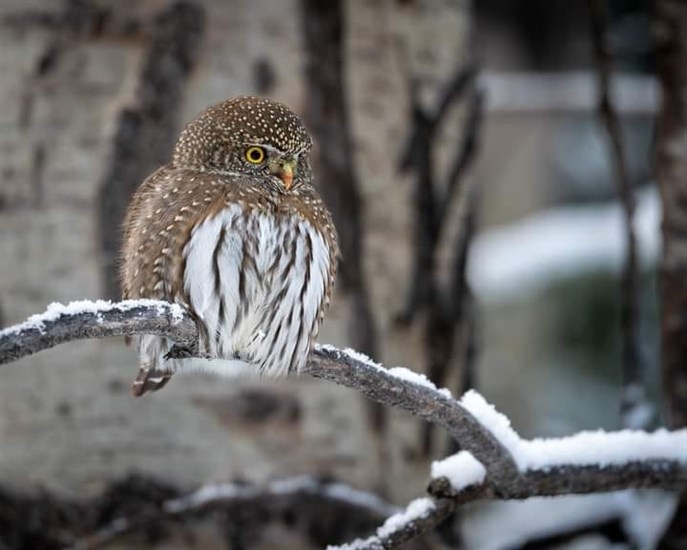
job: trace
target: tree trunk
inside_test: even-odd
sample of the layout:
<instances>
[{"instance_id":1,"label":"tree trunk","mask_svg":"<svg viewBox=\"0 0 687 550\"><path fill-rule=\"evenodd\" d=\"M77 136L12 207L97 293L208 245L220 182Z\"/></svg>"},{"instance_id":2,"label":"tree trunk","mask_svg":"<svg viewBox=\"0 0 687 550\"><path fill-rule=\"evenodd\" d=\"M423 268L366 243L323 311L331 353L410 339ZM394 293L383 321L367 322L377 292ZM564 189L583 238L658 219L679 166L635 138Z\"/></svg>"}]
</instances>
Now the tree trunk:
<instances>
[{"instance_id":1,"label":"tree trunk","mask_svg":"<svg viewBox=\"0 0 687 550\"><path fill-rule=\"evenodd\" d=\"M662 368L667 417L673 428L687 427L687 5L681 0L656 0L654 6L654 26L658 75L661 83L663 99L658 121L656 152L656 173L663 204L663 256L660 275L662 318ZM661 549L685 548L687 544L687 492L683 492L673 520L660 545Z\"/></svg>"}]
</instances>

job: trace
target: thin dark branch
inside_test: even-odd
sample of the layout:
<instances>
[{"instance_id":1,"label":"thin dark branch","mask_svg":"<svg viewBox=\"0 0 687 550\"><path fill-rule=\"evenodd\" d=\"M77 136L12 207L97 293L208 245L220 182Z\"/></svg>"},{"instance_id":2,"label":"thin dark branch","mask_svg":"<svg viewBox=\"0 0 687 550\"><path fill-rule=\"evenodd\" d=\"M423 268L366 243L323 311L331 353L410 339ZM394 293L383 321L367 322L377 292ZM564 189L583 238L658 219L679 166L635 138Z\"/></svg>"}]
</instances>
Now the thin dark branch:
<instances>
[{"instance_id":1,"label":"thin dark branch","mask_svg":"<svg viewBox=\"0 0 687 550\"><path fill-rule=\"evenodd\" d=\"M452 195L460 177L475 154L475 140L469 137L475 135L479 120L469 116L467 131L446 185L442 187L437 183L434 171L433 158L437 132L447 115L451 106L461 98L475 82L477 70L473 63L459 68L447 83L435 109L428 108L422 105L417 90L417 81L409 77L410 101L410 131L399 162L399 170L404 171L413 170L414 176L413 201L415 205L414 255L412 275L405 304L395 319L401 325L409 325L417 312L437 301L437 286L434 278L436 254L448 205L441 201L451 198L443 188L450 186Z\"/></svg>"},{"instance_id":2,"label":"thin dark branch","mask_svg":"<svg viewBox=\"0 0 687 550\"><path fill-rule=\"evenodd\" d=\"M374 522L379 522L397 512L397 508L373 494L358 490L339 482L323 482L309 476L299 476L269 482L263 486L241 483L223 483L204 486L190 494L163 502L155 513L131 517L120 517L112 521L92 535L78 541L72 546L72 550L91 550L102 547L124 536L144 529L151 525L164 519L184 518L190 515L203 515L218 509L238 506L247 507L269 504L271 508L297 509L298 505L305 498L317 499L321 506L330 505L346 506L350 510L364 515Z\"/></svg>"},{"instance_id":3,"label":"thin dark branch","mask_svg":"<svg viewBox=\"0 0 687 550\"><path fill-rule=\"evenodd\" d=\"M477 66L471 62L456 72L451 80L447 84L441 97L433 118L436 126L443 120L453 103L460 100L474 81L477 75Z\"/></svg>"},{"instance_id":4,"label":"thin dark branch","mask_svg":"<svg viewBox=\"0 0 687 550\"><path fill-rule=\"evenodd\" d=\"M444 220L455 193L465 174L470 167L476 156L484 113L484 93L479 89L474 89L470 97L467 118L465 122L462 140L447 179L444 195L444 199L440 201L441 207L440 218Z\"/></svg>"},{"instance_id":5,"label":"thin dark branch","mask_svg":"<svg viewBox=\"0 0 687 550\"><path fill-rule=\"evenodd\" d=\"M622 359L623 379L623 394L621 409L625 416L634 406L641 405L644 400L644 376L639 348L639 279L637 255L637 241L633 223L635 208L635 200L629 179L619 118L610 97L610 84L613 66L608 37L609 15L605 0L588 0L591 14L592 40L597 69L599 92L599 100L598 113L608 138L612 162L616 192L622 207L626 244L625 260L622 277L621 296L621 327L623 343Z\"/></svg>"}]
</instances>

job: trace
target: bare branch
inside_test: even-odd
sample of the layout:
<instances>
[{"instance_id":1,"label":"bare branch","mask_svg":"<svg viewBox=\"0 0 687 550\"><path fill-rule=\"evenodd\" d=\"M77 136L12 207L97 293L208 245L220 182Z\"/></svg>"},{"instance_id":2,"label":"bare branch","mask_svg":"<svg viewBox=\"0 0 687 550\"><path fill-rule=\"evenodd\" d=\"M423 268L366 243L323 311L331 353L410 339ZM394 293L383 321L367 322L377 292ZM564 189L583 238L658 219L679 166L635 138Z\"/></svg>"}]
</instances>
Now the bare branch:
<instances>
[{"instance_id":1,"label":"bare branch","mask_svg":"<svg viewBox=\"0 0 687 550\"><path fill-rule=\"evenodd\" d=\"M610 83L613 63L608 42L608 32L609 16L605 0L588 0L591 14L592 38L597 69L599 92L598 114L607 134L611 155L616 192L624 214L624 227L626 242L626 253L621 286L621 311L623 390L621 409L626 419L634 408L643 405L645 401L644 376L639 348L639 280L637 254L637 239L633 223L636 204L628 174L619 118L611 100L610 91Z\"/></svg>"},{"instance_id":2,"label":"bare branch","mask_svg":"<svg viewBox=\"0 0 687 550\"><path fill-rule=\"evenodd\" d=\"M221 508L235 506L268 505L272 508L287 508L294 509L304 497L314 498L323 503L343 505L369 516L372 521L380 521L398 511L396 507L373 494L359 490L339 482L325 482L306 475L268 482L263 486L244 483L223 483L207 485L187 495L165 501L155 513L131 517L118 517L92 535L77 542L72 546L72 550L91 550L102 547L121 537L143 529L156 522L166 519L185 517L191 514L201 514Z\"/></svg>"}]
</instances>

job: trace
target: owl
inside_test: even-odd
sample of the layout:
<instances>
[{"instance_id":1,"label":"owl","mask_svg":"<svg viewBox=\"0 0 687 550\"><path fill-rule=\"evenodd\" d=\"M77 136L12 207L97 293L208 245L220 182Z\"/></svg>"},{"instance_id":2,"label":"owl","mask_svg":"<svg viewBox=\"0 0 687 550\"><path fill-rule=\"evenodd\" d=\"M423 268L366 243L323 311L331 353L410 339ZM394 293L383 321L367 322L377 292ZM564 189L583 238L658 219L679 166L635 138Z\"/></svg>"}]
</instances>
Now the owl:
<instances>
[{"instance_id":1,"label":"owl","mask_svg":"<svg viewBox=\"0 0 687 550\"><path fill-rule=\"evenodd\" d=\"M206 370L222 374L234 372L237 366L271 377L299 371L305 363L331 297L339 252L336 233L329 213L314 187L310 159L312 141L299 117L282 104L255 97L236 97L208 108L186 126L177 140L171 162L150 175L134 194L126 214L121 262L122 295L125 299L150 298L180 303L198 323L200 358L179 358L170 352L175 343L168 338L150 335L137 336L140 364L139 373L132 385L132 395L139 396L163 387L175 372Z\"/></svg>"}]
</instances>

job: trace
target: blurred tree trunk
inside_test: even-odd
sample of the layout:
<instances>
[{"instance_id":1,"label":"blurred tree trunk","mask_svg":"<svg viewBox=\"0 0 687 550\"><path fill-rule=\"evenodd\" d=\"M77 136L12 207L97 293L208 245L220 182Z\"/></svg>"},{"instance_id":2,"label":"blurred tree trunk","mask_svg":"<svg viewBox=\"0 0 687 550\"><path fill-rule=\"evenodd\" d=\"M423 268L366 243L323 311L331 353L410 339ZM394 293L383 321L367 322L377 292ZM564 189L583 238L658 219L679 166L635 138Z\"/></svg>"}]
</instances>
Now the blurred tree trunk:
<instances>
[{"instance_id":1,"label":"blurred tree trunk","mask_svg":"<svg viewBox=\"0 0 687 550\"><path fill-rule=\"evenodd\" d=\"M687 73L687 6L679 0L656 0L657 63L663 92L663 103L659 117L656 156L656 171L663 204L663 229L664 250L661 268L662 318L662 362L668 413L672 426L677 427L687 426Z\"/></svg>"},{"instance_id":2,"label":"blurred tree trunk","mask_svg":"<svg viewBox=\"0 0 687 550\"><path fill-rule=\"evenodd\" d=\"M307 96L305 117L318 145L317 175L323 197L332 213L339 237L342 255L339 280L350 306L348 334L351 346L373 358L377 357L376 327L373 319L363 267L362 206L353 151L353 143L348 108L343 45L345 24L341 0L322 2L315 0L301 0L302 21L305 40L306 84ZM378 404L370 403L373 427L380 431L384 423L384 410Z\"/></svg>"},{"instance_id":3,"label":"blurred tree trunk","mask_svg":"<svg viewBox=\"0 0 687 550\"><path fill-rule=\"evenodd\" d=\"M143 180L158 167L168 162L181 125L180 114L187 82L194 68L204 28L204 10L191 2L173 2L156 17L152 26L150 42L140 76L135 106L123 109L118 119L110 161L101 185L99 201L100 240L103 253L103 276L104 296L109 299L120 299L120 294L117 268L122 232L112 229L121 226L131 196Z\"/></svg>"},{"instance_id":4,"label":"blurred tree trunk","mask_svg":"<svg viewBox=\"0 0 687 550\"><path fill-rule=\"evenodd\" d=\"M660 278L662 315L662 365L666 410L671 426L677 428L687 426L687 5L681 0L656 0L654 4L654 26L658 75L661 83L663 99L658 121L656 152L656 173L663 204L663 255ZM675 517L661 543L661 548L687 548L687 492L683 492Z\"/></svg>"}]
</instances>

